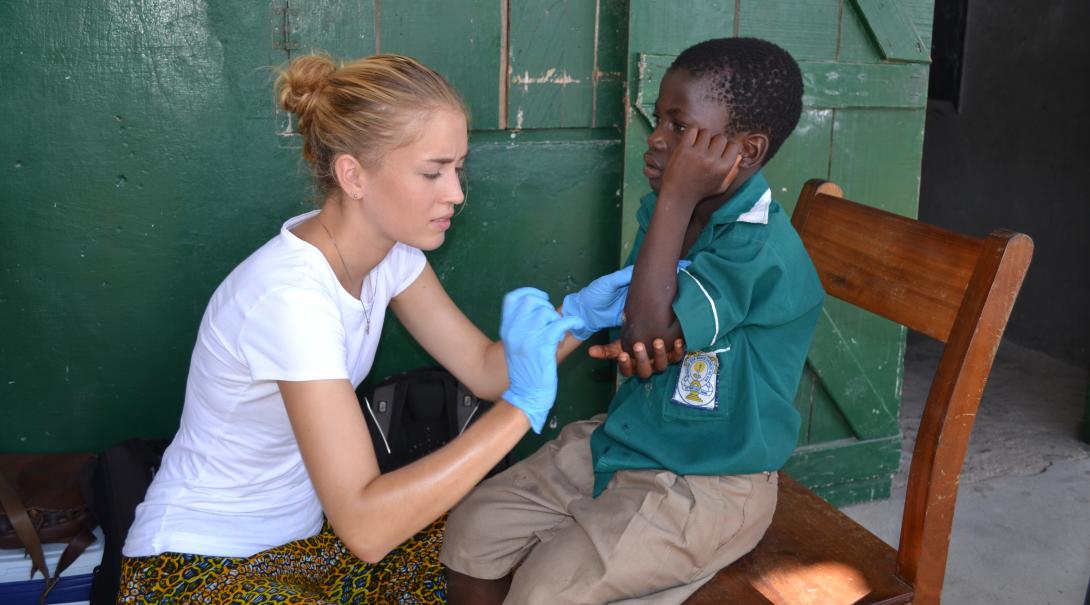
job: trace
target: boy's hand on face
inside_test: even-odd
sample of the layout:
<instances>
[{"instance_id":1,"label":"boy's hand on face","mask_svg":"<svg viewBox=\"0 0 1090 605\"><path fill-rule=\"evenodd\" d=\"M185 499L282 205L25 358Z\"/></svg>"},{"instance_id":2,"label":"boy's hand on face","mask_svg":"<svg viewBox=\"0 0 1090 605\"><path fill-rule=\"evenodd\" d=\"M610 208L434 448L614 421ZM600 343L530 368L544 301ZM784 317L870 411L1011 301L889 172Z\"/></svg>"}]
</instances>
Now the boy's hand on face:
<instances>
[{"instance_id":1,"label":"boy's hand on face","mask_svg":"<svg viewBox=\"0 0 1090 605\"><path fill-rule=\"evenodd\" d=\"M700 201L726 192L737 176L742 158L740 143L730 142L725 134L713 133L708 130L691 128L686 131L669 158L663 175L660 196L677 202L695 207Z\"/></svg>"}]
</instances>

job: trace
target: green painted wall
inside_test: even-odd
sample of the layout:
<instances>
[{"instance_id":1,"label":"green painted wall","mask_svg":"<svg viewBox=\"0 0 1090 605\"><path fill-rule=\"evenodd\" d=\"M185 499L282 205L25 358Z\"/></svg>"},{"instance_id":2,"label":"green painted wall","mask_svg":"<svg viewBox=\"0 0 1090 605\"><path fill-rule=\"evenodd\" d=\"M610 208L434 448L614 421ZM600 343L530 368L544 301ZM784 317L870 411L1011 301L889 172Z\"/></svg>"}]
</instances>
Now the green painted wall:
<instances>
[{"instance_id":1,"label":"green painted wall","mask_svg":"<svg viewBox=\"0 0 1090 605\"><path fill-rule=\"evenodd\" d=\"M170 436L177 426L191 346L209 294L233 267L276 232L283 219L311 208L313 196L287 116L273 106L270 67L316 47L349 58L381 50L411 53L445 73L464 94L473 112L469 202L444 246L429 257L456 302L488 333L496 335L502 293L519 285L536 284L556 298L615 266L619 237L620 130L622 86L623 2L559 2L546 11L535 2L468 1L456 11L443 1L338 1L208 2L197 0L103 0L91 3L17 0L0 3L0 240L0 451L94 450L130 436ZM612 388L612 369L578 354L563 367L555 425L604 409ZM425 355L390 321L373 377L429 363ZM502 131L518 114L530 130ZM506 61L524 78L515 83L500 66ZM520 447L525 452L541 440L533 437Z\"/></svg>"},{"instance_id":2,"label":"green painted wall","mask_svg":"<svg viewBox=\"0 0 1090 605\"><path fill-rule=\"evenodd\" d=\"M428 256L456 302L487 334L496 335L502 293L532 283L555 298L617 265L635 228L629 205L647 190L636 163L626 168L624 158L641 154L648 125L641 112L667 59L687 44L713 35L758 35L780 42L802 62L807 86L806 110L799 128L768 170L778 198L790 209L804 179L820 175L843 183L849 196L912 215L916 208L927 70L903 34L917 31L924 46L929 42L932 0L885 3L880 0L675 0L459 0L263 0L259 3L197 0L9 0L0 4L0 239L0 451L96 450L129 436L170 436L177 426L191 346L209 294L236 264L275 233L284 219L310 208L313 197L289 118L272 103L272 67L315 48L348 58L385 50L415 55L445 74L462 91L472 112L469 200L445 246ZM895 423L904 333L896 326L830 304L826 325L850 337L819 340L796 402L806 422L791 470L840 502L883 495L897 463L900 438ZM563 367L555 416L543 436L525 439L517 453L529 452L566 422L603 410L613 387L613 368L577 353ZM372 378L431 363L394 321L389 321ZM871 390L853 401L853 383L859 368ZM641 73L640 52L651 56Z\"/></svg>"}]
</instances>

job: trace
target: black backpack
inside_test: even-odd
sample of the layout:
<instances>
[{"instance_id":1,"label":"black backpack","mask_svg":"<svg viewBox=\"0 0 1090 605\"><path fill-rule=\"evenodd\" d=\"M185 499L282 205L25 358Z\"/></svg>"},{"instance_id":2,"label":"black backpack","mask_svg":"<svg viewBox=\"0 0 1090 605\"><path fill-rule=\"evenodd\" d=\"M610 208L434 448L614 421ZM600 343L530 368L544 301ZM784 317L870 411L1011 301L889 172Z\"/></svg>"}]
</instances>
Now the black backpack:
<instances>
[{"instance_id":1,"label":"black backpack","mask_svg":"<svg viewBox=\"0 0 1090 605\"><path fill-rule=\"evenodd\" d=\"M368 390L360 389L357 393L371 436L380 470L385 473L409 464L444 445L459 435L474 421L492 407L493 403L478 398L446 370L440 367L429 367L404 372L390 377ZM494 474L510 465L511 459L505 456L489 474Z\"/></svg>"},{"instance_id":2,"label":"black backpack","mask_svg":"<svg viewBox=\"0 0 1090 605\"><path fill-rule=\"evenodd\" d=\"M115 605L119 590L121 553L128 530L134 519L136 506L143 501L154 474L159 468L163 452L170 443L166 440L130 439L104 450L94 461L83 468L81 474L81 490L90 510L98 520L104 536L102 563L94 569L90 605Z\"/></svg>"}]
</instances>

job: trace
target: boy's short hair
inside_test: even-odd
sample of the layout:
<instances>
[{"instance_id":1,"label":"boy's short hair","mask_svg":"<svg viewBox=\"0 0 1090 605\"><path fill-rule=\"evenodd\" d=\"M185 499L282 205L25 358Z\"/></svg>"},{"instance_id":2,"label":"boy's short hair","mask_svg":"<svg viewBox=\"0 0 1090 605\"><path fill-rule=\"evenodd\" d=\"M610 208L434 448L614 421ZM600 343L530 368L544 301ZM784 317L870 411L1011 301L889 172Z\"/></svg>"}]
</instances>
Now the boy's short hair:
<instances>
[{"instance_id":1,"label":"boy's short hair","mask_svg":"<svg viewBox=\"0 0 1090 605\"><path fill-rule=\"evenodd\" d=\"M796 62L787 51L769 41L753 38L738 37L707 40L687 48L671 63L670 70L685 69L694 77L708 77L713 91L714 99L728 111L732 132L757 132L769 134L770 142L765 164L771 159L796 126L801 115L803 87L801 71Z\"/></svg>"}]
</instances>

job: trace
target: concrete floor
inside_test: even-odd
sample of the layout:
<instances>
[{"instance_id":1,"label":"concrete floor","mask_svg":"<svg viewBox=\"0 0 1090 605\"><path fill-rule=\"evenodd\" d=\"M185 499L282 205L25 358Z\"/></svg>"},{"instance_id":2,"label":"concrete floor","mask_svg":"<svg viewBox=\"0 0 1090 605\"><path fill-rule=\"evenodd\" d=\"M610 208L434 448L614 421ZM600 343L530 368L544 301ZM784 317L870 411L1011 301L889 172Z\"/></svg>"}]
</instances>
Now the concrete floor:
<instances>
[{"instance_id":1,"label":"concrete floor","mask_svg":"<svg viewBox=\"0 0 1090 605\"><path fill-rule=\"evenodd\" d=\"M1010 343L1002 344L977 416L961 481L942 601L949 604L1034 605L1083 605L1090 576L1090 445L1078 440L1086 408L1088 371ZM893 546L898 542L909 459L926 393L941 350L938 342L912 335L906 353L901 425L905 438L901 469L894 479L892 498L887 500L850 506L843 511Z\"/></svg>"}]
</instances>

